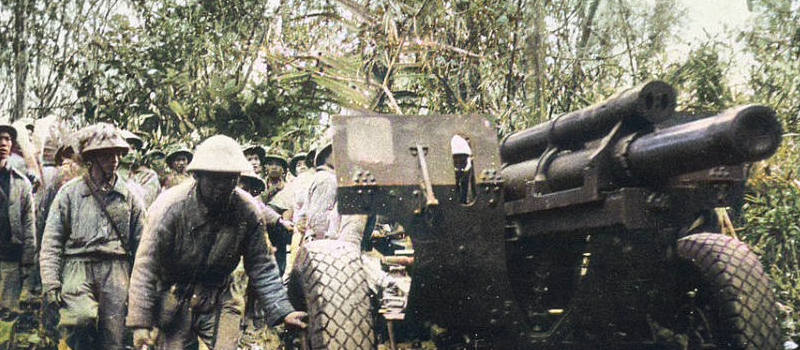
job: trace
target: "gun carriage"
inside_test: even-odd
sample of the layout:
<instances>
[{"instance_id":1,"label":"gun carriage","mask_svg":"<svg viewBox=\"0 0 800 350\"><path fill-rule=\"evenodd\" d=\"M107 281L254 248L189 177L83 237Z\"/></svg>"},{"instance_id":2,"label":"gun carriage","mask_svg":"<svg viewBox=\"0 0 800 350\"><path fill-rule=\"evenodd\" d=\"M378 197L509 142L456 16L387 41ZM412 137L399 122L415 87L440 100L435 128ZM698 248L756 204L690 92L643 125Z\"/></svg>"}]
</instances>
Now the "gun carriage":
<instances>
[{"instance_id":1,"label":"gun carriage","mask_svg":"<svg viewBox=\"0 0 800 350\"><path fill-rule=\"evenodd\" d=\"M757 258L742 242L722 234L697 232L712 226L714 208L740 205L749 163L770 157L780 144L782 131L772 108L754 105L736 107L702 119L675 115L676 93L668 84L655 81L633 88L594 105L510 135L498 144L495 127L480 115L409 116L368 114L334 118L333 154L336 161L339 211L344 214L381 214L403 225L413 241L414 262L408 312L416 318L431 321L456 334L464 334L478 347L505 349L767 349L779 347L781 339L774 296ZM467 141L471 150L468 182L463 182L464 170L455 171L452 141L455 135Z\"/></svg>"}]
</instances>

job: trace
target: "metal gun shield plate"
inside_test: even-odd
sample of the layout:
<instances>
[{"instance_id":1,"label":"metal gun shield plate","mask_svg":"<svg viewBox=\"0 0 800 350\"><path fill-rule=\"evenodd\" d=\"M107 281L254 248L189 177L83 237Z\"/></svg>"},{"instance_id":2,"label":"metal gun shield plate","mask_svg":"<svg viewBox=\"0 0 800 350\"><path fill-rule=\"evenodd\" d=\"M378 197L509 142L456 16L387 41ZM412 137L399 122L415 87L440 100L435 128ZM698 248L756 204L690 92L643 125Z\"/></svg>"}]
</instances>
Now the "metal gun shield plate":
<instances>
[{"instance_id":1,"label":"metal gun shield plate","mask_svg":"<svg viewBox=\"0 0 800 350\"><path fill-rule=\"evenodd\" d=\"M333 149L338 185L337 198L340 212L344 214L382 214L403 225L412 238L415 254L409 310L419 317L431 320L443 327L473 334L482 333L499 342L517 342L522 318L513 296L508 279L504 241L504 218L501 181L499 175L500 162L495 128L486 118L476 115L401 116L395 115L364 114L353 116L335 116L333 122L335 131ZM466 205L459 200L451 144L454 135L459 135L468 141L472 151L475 187L475 198ZM428 188L438 203L432 204Z\"/></svg>"}]
</instances>

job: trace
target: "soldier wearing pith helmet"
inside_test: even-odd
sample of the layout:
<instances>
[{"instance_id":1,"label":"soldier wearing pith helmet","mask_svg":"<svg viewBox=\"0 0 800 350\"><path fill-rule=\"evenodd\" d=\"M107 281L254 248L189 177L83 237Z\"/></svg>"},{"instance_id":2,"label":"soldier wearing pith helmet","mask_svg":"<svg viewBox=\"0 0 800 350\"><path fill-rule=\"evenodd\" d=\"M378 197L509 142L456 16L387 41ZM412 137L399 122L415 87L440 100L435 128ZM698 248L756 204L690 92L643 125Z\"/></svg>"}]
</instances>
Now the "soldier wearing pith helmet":
<instances>
[{"instance_id":1,"label":"soldier wearing pith helmet","mask_svg":"<svg viewBox=\"0 0 800 350\"><path fill-rule=\"evenodd\" d=\"M51 205L43 235L40 257L41 280L46 304L59 307L60 319L59 326L71 349L124 349L126 300L131 264L143 228L144 208L140 198L133 194L127 183L117 172L120 160L129 150L129 146L112 124L98 123L78 131L78 151L87 171L85 175L71 180L62 186Z\"/></svg>"},{"instance_id":2,"label":"soldier wearing pith helmet","mask_svg":"<svg viewBox=\"0 0 800 350\"><path fill-rule=\"evenodd\" d=\"M190 176L187 170L187 165L193 160L193 154L191 150L182 146L174 146L166 156L165 160L171 172L163 179L162 184L164 189L170 188L187 180Z\"/></svg>"},{"instance_id":3,"label":"soldier wearing pith helmet","mask_svg":"<svg viewBox=\"0 0 800 350\"><path fill-rule=\"evenodd\" d=\"M274 260L269 251L264 237L265 227L255 200L247 193L236 187L241 174L252 170L237 142L227 136L217 135L209 138L198 146L193 159L187 168L194 177L164 192L151 207L147 225L134 267L129 295L130 303L126 324L133 329L134 347L138 349L145 345L155 346L159 349L180 349L198 337L211 349L235 349L238 338L241 306L231 293L232 273L241 257L256 295L264 306L268 322L273 325L281 322L291 327L306 327L302 320L306 313L295 311L289 302Z\"/></svg>"},{"instance_id":4,"label":"soldier wearing pith helmet","mask_svg":"<svg viewBox=\"0 0 800 350\"><path fill-rule=\"evenodd\" d=\"M253 168L253 171L259 176L263 176L263 166L265 162L266 158L266 153L265 149L261 146L253 144L247 144L242 147L242 150L246 158Z\"/></svg>"},{"instance_id":5,"label":"soldier wearing pith helmet","mask_svg":"<svg viewBox=\"0 0 800 350\"><path fill-rule=\"evenodd\" d=\"M16 128L8 123L0 122L0 311L19 311L19 300L24 288L29 289L31 285L29 276L34 260L34 219L32 189L31 183L23 174L10 166L8 160L11 154L11 150L18 135Z\"/></svg>"}]
</instances>

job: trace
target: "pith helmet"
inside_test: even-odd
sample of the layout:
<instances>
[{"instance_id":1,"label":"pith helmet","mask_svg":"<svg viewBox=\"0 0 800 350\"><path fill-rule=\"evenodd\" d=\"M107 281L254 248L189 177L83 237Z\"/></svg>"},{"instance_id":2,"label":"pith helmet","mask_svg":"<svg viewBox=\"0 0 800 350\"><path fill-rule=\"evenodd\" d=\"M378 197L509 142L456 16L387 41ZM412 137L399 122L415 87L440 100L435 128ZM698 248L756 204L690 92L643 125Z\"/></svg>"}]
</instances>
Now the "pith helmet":
<instances>
[{"instance_id":1,"label":"pith helmet","mask_svg":"<svg viewBox=\"0 0 800 350\"><path fill-rule=\"evenodd\" d=\"M129 151L130 146L122 137L115 126L107 123L97 123L84 128L79 131L79 152L82 156L92 151L109 150L117 151L124 155Z\"/></svg>"},{"instance_id":2,"label":"pith helmet","mask_svg":"<svg viewBox=\"0 0 800 350\"><path fill-rule=\"evenodd\" d=\"M325 132L322 138L320 139L318 148L317 149L314 160L314 166L320 166L326 157L330 154L332 150L332 146L334 131L333 127L329 127Z\"/></svg>"},{"instance_id":3,"label":"pith helmet","mask_svg":"<svg viewBox=\"0 0 800 350\"><path fill-rule=\"evenodd\" d=\"M289 163L289 170L293 176L297 176L297 166L301 161L305 163L306 155L306 153L302 152L294 155L291 159Z\"/></svg>"},{"instance_id":4,"label":"pith helmet","mask_svg":"<svg viewBox=\"0 0 800 350\"><path fill-rule=\"evenodd\" d=\"M172 148L166 156L165 160L167 164L171 163L177 156L182 154L186 156L189 163L193 160L193 152L189 149L183 146L177 146Z\"/></svg>"},{"instance_id":5,"label":"pith helmet","mask_svg":"<svg viewBox=\"0 0 800 350\"><path fill-rule=\"evenodd\" d=\"M245 182L249 188L254 188L259 193L263 192L266 188L266 184L263 179L262 179L253 171L251 166L251 168L249 171L241 173L240 177L240 181Z\"/></svg>"},{"instance_id":6,"label":"pith helmet","mask_svg":"<svg viewBox=\"0 0 800 350\"><path fill-rule=\"evenodd\" d=\"M472 154L471 148L466 140L462 137L456 134L451 140L451 151L453 155L461 154L471 156Z\"/></svg>"},{"instance_id":7,"label":"pith helmet","mask_svg":"<svg viewBox=\"0 0 800 350\"><path fill-rule=\"evenodd\" d=\"M252 165L249 163L241 150L241 146L233 139L224 135L215 135L205 140L197 146L194 158L188 166L186 170L191 172L200 171L231 173L243 173L248 171L252 171Z\"/></svg>"},{"instance_id":8,"label":"pith helmet","mask_svg":"<svg viewBox=\"0 0 800 350\"><path fill-rule=\"evenodd\" d=\"M42 164L46 166L57 164L55 162L55 157L56 153L60 147L61 142L59 137L55 137L52 132L45 141L43 146L42 153Z\"/></svg>"},{"instance_id":9,"label":"pith helmet","mask_svg":"<svg viewBox=\"0 0 800 350\"><path fill-rule=\"evenodd\" d=\"M0 132L4 131L9 133L13 141L16 141L18 133L17 134L17 129L11 124L5 121L0 121Z\"/></svg>"},{"instance_id":10,"label":"pith helmet","mask_svg":"<svg viewBox=\"0 0 800 350\"><path fill-rule=\"evenodd\" d=\"M153 160L160 160L165 159L166 155L163 151L156 149L154 149L149 151L144 155L144 159Z\"/></svg>"},{"instance_id":11,"label":"pith helmet","mask_svg":"<svg viewBox=\"0 0 800 350\"><path fill-rule=\"evenodd\" d=\"M314 162L316 154L317 149L316 151L317 146L316 142L311 145L309 150L306 155L305 163L308 168L314 168Z\"/></svg>"},{"instance_id":12,"label":"pith helmet","mask_svg":"<svg viewBox=\"0 0 800 350\"><path fill-rule=\"evenodd\" d=\"M266 155L266 151L265 150L262 146L254 144L247 144L243 145L242 150L245 155L252 154L257 154L262 164L264 163Z\"/></svg>"},{"instance_id":13,"label":"pith helmet","mask_svg":"<svg viewBox=\"0 0 800 350\"><path fill-rule=\"evenodd\" d=\"M128 130L122 129L121 128L120 133L121 135L131 147L138 150L143 148L142 147L144 146L144 142L141 137Z\"/></svg>"}]
</instances>

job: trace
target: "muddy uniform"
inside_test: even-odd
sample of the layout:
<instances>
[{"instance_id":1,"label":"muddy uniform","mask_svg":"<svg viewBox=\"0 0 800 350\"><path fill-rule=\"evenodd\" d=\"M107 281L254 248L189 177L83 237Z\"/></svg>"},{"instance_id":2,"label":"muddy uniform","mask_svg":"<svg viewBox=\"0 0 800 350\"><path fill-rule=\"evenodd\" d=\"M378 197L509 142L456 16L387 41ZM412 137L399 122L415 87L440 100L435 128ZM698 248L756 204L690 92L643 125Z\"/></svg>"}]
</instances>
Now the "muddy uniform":
<instances>
[{"instance_id":1,"label":"muddy uniform","mask_svg":"<svg viewBox=\"0 0 800 350\"><path fill-rule=\"evenodd\" d=\"M304 235L306 239L336 239L340 218L337 208L336 194L337 188L336 176L332 168L324 166L318 166L307 192L304 206L300 215L300 220L304 220L307 226Z\"/></svg>"},{"instance_id":2,"label":"muddy uniform","mask_svg":"<svg viewBox=\"0 0 800 350\"><path fill-rule=\"evenodd\" d=\"M99 344L105 349L123 349L124 320L130 265L128 251L134 252L143 228L144 213L143 204L138 197L134 196L124 180L118 177L113 188L106 193L97 192L115 225L120 230L118 234L94 197L85 177L79 177L68 182L59 190L51 207L44 232L40 258L43 292L60 289L64 304L60 311L60 325L68 334L68 341L73 349L92 348ZM95 340L93 334L95 326L99 341Z\"/></svg>"},{"instance_id":3,"label":"muddy uniform","mask_svg":"<svg viewBox=\"0 0 800 350\"><path fill-rule=\"evenodd\" d=\"M32 189L30 182L23 174L6 163L5 167L0 168L0 309L7 309L17 311L19 307L19 299L23 288L30 288L28 275L31 270L34 259L35 246L34 231L34 219Z\"/></svg>"},{"instance_id":4,"label":"muddy uniform","mask_svg":"<svg viewBox=\"0 0 800 350\"><path fill-rule=\"evenodd\" d=\"M264 225L259 218L259 209L253 198L240 189L234 190L227 210L212 213L200 200L196 182L191 179L163 193L152 206L147 228L137 255L130 288L130 305L126 325L135 328L159 327L161 331L157 344L159 349L181 349L195 337L199 336L211 349L234 349L238 336L241 307L231 295L231 274L242 256L250 282L266 311L268 323L274 326L293 310L277 272L277 266L268 251L264 236ZM174 303L164 302L172 299Z\"/></svg>"}]
</instances>

